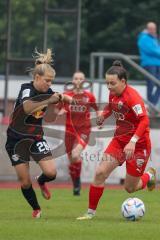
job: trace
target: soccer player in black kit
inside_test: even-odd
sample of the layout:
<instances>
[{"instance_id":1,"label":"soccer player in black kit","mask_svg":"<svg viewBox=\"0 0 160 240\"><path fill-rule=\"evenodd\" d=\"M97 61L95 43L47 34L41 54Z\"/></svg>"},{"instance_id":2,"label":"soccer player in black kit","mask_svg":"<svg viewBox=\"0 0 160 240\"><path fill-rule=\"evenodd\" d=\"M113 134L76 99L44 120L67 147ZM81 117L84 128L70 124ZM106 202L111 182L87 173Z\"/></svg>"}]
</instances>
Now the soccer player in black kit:
<instances>
[{"instance_id":1,"label":"soccer player in black kit","mask_svg":"<svg viewBox=\"0 0 160 240\"><path fill-rule=\"evenodd\" d=\"M46 185L46 182L50 182L56 178L56 172L55 163L48 145L46 141L43 137L42 121L44 116L49 108L49 106L53 108L53 104L63 101L68 103L72 103L72 98L56 92L53 92L50 87L55 76L55 71L51 65L52 61L52 53L50 49L48 49L46 54L36 52L35 59L35 66L32 70L33 76L33 82L22 84L15 105L7 132L7 136L6 149L12 164L14 166L16 173L21 185L21 190L24 197L33 209L32 216L33 218L37 218L41 217L41 209L36 196L34 189L33 189L29 171L29 166L30 156L36 162L38 163L42 171L41 175L37 177L37 181L41 190L42 194L45 199L50 199L51 195Z\"/></svg>"}]
</instances>

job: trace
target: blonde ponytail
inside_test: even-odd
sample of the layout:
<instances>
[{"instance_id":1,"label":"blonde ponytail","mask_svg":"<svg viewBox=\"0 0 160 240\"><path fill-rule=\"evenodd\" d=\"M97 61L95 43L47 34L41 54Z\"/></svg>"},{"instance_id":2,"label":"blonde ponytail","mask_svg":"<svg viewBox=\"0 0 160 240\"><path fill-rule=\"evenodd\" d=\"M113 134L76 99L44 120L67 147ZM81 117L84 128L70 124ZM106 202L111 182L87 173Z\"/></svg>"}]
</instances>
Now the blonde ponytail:
<instances>
[{"instance_id":1,"label":"blonde ponytail","mask_svg":"<svg viewBox=\"0 0 160 240\"><path fill-rule=\"evenodd\" d=\"M36 74L38 74L42 76L47 72L45 71L49 72L48 71L53 75L53 79L55 77L56 73L53 67L51 66L53 62L52 51L51 49L47 49L47 52L45 53L41 53L36 50L38 49L35 49L35 55L33 55L33 57L35 60L35 66L33 70L33 76L34 78Z\"/></svg>"},{"instance_id":2,"label":"blonde ponytail","mask_svg":"<svg viewBox=\"0 0 160 240\"><path fill-rule=\"evenodd\" d=\"M52 54L52 50L51 49L47 49L47 53L46 54L38 52L36 48L35 51L35 55L33 57L35 60L35 65L44 64L50 64L50 66L53 62Z\"/></svg>"}]
</instances>

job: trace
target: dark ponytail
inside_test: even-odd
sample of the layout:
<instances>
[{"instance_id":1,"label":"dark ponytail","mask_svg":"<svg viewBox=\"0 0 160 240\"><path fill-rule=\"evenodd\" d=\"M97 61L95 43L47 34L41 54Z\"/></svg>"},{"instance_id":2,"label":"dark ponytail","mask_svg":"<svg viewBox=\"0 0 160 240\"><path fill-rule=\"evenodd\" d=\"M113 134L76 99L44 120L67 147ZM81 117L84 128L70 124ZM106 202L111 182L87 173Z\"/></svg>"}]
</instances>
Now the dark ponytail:
<instances>
[{"instance_id":1,"label":"dark ponytail","mask_svg":"<svg viewBox=\"0 0 160 240\"><path fill-rule=\"evenodd\" d=\"M120 80L123 79L125 79L127 82L127 72L123 66L124 65L120 62L122 61L116 60L115 60L112 65L107 71L106 74L109 75L117 75Z\"/></svg>"}]
</instances>

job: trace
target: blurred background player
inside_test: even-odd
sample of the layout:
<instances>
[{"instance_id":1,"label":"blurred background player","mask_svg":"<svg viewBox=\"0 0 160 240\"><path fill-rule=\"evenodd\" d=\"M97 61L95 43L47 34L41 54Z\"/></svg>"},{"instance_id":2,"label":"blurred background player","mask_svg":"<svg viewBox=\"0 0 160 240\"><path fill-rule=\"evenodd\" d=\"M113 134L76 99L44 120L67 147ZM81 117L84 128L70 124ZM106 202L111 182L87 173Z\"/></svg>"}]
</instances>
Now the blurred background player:
<instances>
[{"instance_id":1,"label":"blurred background player","mask_svg":"<svg viewBox=\"0 0 160 240\"><path fill-rule=\"evenodd\" d=\"M160 81L160 46L157 31L157 27L156 23L152 22L148 22L145 29L139 34L137 43L138 45L140 56L141 62L141 66L154 76ZM147 81L147 97L150 102L155 105L160 109L160 87L158 86L153 82L149 79Z\"/></svg>"},{"instance_id":2,"label":"blurred background player","mask_svg":"<svg viewBox=\"0 0 160 240\"><path fill-rule=\"evenodd\" d=\"M20 91L17 97L10 124L7 131L7 136L6 149L10 158L11 162L14 167L19 180L20 181L22 193L24 197L33 209L32 216L38 219L41 215L41 209L36 196L34 189L33 190L29 170L29 165L30 157L32 157L34 161L38 163L42 171L42 173L37 179L39 185L42 193L45 199L50 199L51 195L45 183L54 180L56 177L56 172L55 163L47 143L43 137L42 120L48 106L63 101L71 102L72 99L59 93L54 93L51 88L52 81L55 77L55 70L51 67L52 59L52 53L50 49L48 49L46 54L41 54L36 51L35 62L35 66L33 70L33 82L22 84Z\"/></svg>"},{"instance_id":3,"label":"blurred background player","mask_svg":"<svg viewBox=\"0 0 160 240\"><path fill-rule=\"evenodd\" d=\"M91 129L90 111L92 107L97 113L97 108L95 96L91 92L84 90L85 81L85 77L84 72L78 71L73 74L72 85L74 89L64 92L64 96L70 96L75 100L76 104L71 105L64 103L62 107L66 112L66 122L65 143L66 151L68 158L70 162L69 169L69 173L71 177L73 184L73 195L80 195L81 183L80 177L81 173L81 167L82 163L81 154L88 142Z\"/></svg>"},{"instance_id":4,"label":"blurred background player","mask_svg":"<svg viewBox=\"0 0 160 240\"><path fill-rule=\"evenodd\" d=\"M99 125L103 124L104 119L113 114L116 120L116 130L113 138L104 152L101 163L97 167L93 183L90 187L89 194L89 205L88 212L84 216L77 218L80 220L91 219L95 214L98 203L103 193L105 180L109 177L110 173L117 167L126 161L126 171L125 188L127 192L131 193L137 191L146 187L147 184L149 190L152 190L155 186L155 170L151 167L148 172L144 173L145 168L149 158L151 149L149 133L149 121L143 101L138 92L127 84L127 74L120 61L115 61L112 67L106 72L106 83L110 93L109 98L109 103L99 117L97 123Z\"/></svg>"}]
</instances>

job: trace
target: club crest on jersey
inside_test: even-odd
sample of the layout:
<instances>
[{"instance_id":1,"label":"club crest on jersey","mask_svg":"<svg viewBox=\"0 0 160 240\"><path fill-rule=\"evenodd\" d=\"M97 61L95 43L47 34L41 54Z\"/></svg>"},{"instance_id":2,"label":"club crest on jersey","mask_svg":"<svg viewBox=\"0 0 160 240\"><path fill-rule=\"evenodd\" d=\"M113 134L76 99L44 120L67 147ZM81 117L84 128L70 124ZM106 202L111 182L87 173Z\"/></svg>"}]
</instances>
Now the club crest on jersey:
<instances>
[{"instance_id":1,"label":"club crest on jersey","mask_svg":"<svg viewBox=\"0 0 160 240\"><path fill-rule=\"evenodd\" d=\"M122 109L123 105L123 103L124 102L120 101L118 103L118 108L119 110Z\"/></svg>"},{"instance_id":2,"label":"club crest on jersey","mask_svg":"<svg viewBox=\"0 0 160 240\"><path fill-rule=\"evenodd\" d=\"M89 99L87 98L89 97L83 97L82 100L84 103L87 103Z\"/></svg>"},{"instance_id":3,"label":"club crest on jersey","mask_svg":"<svg viewBox=\"0 0 160 240\"><path fill-rule=\"evenodd\" d=\"M136 161L137 167L142 167L144 163L145 160L143 159L137 159Z\"/></svg>"}]
</instances>

